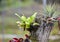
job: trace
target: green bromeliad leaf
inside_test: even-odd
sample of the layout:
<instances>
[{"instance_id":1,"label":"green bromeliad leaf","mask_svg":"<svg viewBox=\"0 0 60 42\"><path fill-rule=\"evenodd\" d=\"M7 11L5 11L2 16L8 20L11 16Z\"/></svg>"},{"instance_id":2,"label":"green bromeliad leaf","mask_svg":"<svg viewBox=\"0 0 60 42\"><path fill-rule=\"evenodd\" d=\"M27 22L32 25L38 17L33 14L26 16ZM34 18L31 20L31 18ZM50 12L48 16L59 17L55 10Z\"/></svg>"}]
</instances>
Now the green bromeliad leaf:
<instances>
[{"instance_id":1,"label":"green bromeliad leaf","mask_svg":"<svg viewBox=\"0 0 60 42\"><path fill-rule=\"evenodd\" d=\"M15 15L19 18L21 18L16 12Z\"/></svg>"},{"instance_id":2,"label":"green bromeliad leaf","mask_svg":"<svg viewBox=\"0 0 60 42\"><path fill-rule=\"evenodd\" d=\"M22 22L27 20L27 19L24 15L20 17L16 12L15 15L21 20L19 21L23 21Z\"/></svg>"},{"instance_id":3,"label":"green bromeliad leaf","mask_svg":"<svg viewBox=\"0 0 60 42\"><path fill-rule=\"evenodd\" d=\"M20 23L20 27L22 27L23 28L25 24L22 22Z\"/></svg>"},{"instance_id":4,"label":"green bromeliad leaf","mask_svg":"<svg viewBox=\"0 0 60 42\"><path fill-rule=\"evenodd\" d=\"M25 22L27 19L25 16L22 16L21 19L21 21Z\"/></svg>"},{"instance_id":5,"label":"green bromeliad leaf","mask_svg":"<svg viewBox=\"0 0 60 42\"><path fill-rule=\"evenodd\" d=\"M31 23L33 22L36 16L37 12L35 12L32 16L28 17L27 20L28 21Z\"/></svg>"},{"instance_id":6,"label":"green bromeliad leaf","mask_svg":"<svg viewBox=\"0 0 60 42\"><path fill-rule=\"evenodd\" d=\"M43 12L47 15L46 16L52 17L55 12L56 12L56 7L55 9L54 5L47 5L44 11L46 12Z\"/></svg>"},{"instance_id":7,"label":"green bromeliad leaf","mask_svg":"<svg viewBox=\"0 0 60 42\"><path fill-rule=\"evenodd\" d=\"M36 16L37 12L36 12L30 17L32 22L33 22Z\"/></svg>"},{"instance_id":8,"label":"green bromeliad leaf","mask_svg":"<svg viewBox=\"0 0 60 42\"><path fill-rule=\"evenodd\" d=\"M27 18L27 22L32 23L34 20L36 16L37 12L35 13L31 16Z\"/></svg>"},{"instance_id":9,"label":"green bromeliad leaf","mask_svg":"<svg viewBox=\"0 0 60 42\"><path fill-rule=\"evenodd\" d=\"M27 20L26 25L27 23L26 28L29 28L31 23L33 23L36 16L37 12L35 13L31 16L27 18Z\"/></svg>"},{"instance_id":10,"label":"green bromeliad leaf","mask_svg":"<svg viewBox=\"0 0 60 42\"><path fill-rule=\"evenodd\" d=\"M36 11L33 15L27 18L26 19L26 15L25 17L24 15L20 17L17 13L14 15L18 16L18 17L20 20L20 27L23 27L23 29L25 24L25 28L29 28L31 23L33 23L37 13Z\"/></svg>"},{"instance_id":11,"label":"green bromeliad leaf","mask_svg":"<svg viewBox=\"0 0 60 42\"><path fill-rule=\"evenodd\" d=\"M39 25L39 23L33 23L33 25Z\"/></svg>"}]
</instances>

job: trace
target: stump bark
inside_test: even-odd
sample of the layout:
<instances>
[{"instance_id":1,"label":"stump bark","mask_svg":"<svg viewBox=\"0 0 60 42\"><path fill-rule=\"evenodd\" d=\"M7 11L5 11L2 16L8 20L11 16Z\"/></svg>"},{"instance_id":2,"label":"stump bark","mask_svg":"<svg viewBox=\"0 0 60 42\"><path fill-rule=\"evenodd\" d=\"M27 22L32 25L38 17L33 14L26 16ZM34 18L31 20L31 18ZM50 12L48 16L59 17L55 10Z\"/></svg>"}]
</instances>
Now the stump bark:
<instances>
[{"instance_id":1,"label":"stump bark","mask_svg":"<svg viewBox=\"0 0 60 42\"><path fill-rule=\"evenodd\" d=\"M53 25L52 21L51 23L45 23L42 21L41 20L41 24L36 33L38 38L38 42L49 42L49 36L53 26Z\"/></svg>"}]
</instances>

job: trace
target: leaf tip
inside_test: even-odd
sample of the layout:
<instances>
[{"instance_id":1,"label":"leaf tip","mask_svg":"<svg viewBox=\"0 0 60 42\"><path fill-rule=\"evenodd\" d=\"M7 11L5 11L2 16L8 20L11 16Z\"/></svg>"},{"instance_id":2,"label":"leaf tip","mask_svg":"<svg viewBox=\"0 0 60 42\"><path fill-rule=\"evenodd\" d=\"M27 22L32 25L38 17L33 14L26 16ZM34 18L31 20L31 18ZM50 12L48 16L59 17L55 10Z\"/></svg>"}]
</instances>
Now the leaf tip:
<instances>
[{"instance_id":1,"label":"leaf tip","mask_svg":"<svg viewBox=\"0 0 60 42\"><path fill-rule=\"evenodd\" d=\"M36 14L37 14L37 12L33 13Z\"/></svg>"}]
</instances>

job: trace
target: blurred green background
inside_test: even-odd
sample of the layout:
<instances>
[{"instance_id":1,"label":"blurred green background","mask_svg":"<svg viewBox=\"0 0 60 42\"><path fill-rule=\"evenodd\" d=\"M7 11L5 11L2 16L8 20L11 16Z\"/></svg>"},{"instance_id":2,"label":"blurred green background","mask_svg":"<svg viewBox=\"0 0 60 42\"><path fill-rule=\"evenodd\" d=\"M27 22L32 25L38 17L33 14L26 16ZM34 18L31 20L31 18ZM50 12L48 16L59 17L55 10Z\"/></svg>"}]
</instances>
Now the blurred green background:
<instances>
[{"instance_id":1,"label":"blurred green background","mask_svg":"<svg viewBox=\"0 0 60 42\"><path fill-rule=\"evenodd\" d=\"M2 34L2 30L3 30L4 34L17 34L17 31L19 31L19 29L16 23L17 20L20 20L13 14L17 13L21 16L23 14L28 17L29 16L33 14L34 12L38 12L37 16L41 15L42 13L43 15L43 11L42 8L43 10L43 5L42 0L0 0L0 4L1 2L0 7L0 34ZM55 22L54 28L52 30L51 35L56 35L60 36L60 34L58 34L59 31L57 22ZM53 5L54 1L56 3L57 11L60 11L60 0L47 0L47 3L52 3ZM50 40L50 42L60 42L60 39L56 39L58 40ZM31 38L33 42L37 42L38 41L33 38ZM5 42L7 42L11 39L4 39ZM1 38L0 38L1 41L3 39ZM3 29L1 28L5 28Z\"/></svg>"}]
</instances>

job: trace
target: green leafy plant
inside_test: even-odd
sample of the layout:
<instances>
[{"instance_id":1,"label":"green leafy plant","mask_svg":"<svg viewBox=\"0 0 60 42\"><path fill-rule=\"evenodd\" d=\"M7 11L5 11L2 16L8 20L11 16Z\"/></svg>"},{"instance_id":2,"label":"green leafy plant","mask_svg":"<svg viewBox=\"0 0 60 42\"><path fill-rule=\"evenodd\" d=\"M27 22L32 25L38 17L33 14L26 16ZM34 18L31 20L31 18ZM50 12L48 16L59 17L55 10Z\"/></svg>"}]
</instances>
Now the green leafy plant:
<instances>
[{"instance_id":1,"label":"green leafy plant","mask_svg":"<svg viewBox=\"0 0 60 42\"><path fill-rule=\"evenodd\" d=\"M52 17L55 12L56 12L56 7L55 9L54 5L47 5L45 9L44 10L44 14L45 12L46 16Z\"/></svg>"},{"instance_id":2,"label":"green leafy plant","mask_svg":"<svg viewBox=\"0 0 60 42\"><path fill-rule=\"evenodd\" d=\"M34 21L37 13L36 11L33 15L27 18L27 17L23 15L24 16L20 16L16 13L15 12L16 17L17 15L18 17L20 20L21 21L17 21L19 27L20 27L24 28L25 31L26 28L30 28L30 24L32 23L36 24L38 23L34 23Z\"/></svg>"},{"instance_id":3,"label":"green leafy plant","mask_svg":"<svg viewBox=\"0 0 60 42\"><path fill-rule=\"evenodd\" d=\"M54 17L54 18L58 16L60 14L58 13L60 12L56 11L56 7L54 3L53 5L47 5L45 9L44 10L44 14L49 17Z\"/></svg>"}]
</instances>

